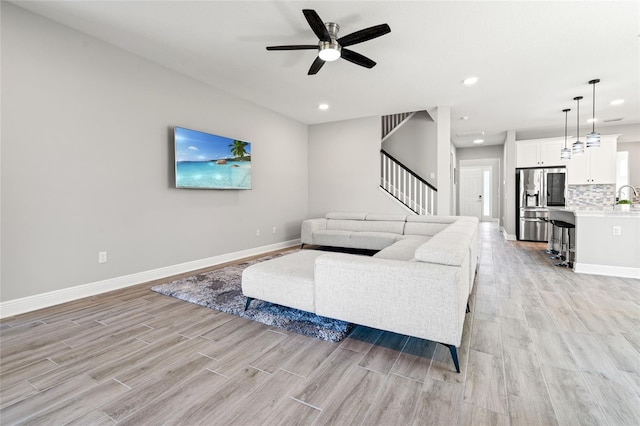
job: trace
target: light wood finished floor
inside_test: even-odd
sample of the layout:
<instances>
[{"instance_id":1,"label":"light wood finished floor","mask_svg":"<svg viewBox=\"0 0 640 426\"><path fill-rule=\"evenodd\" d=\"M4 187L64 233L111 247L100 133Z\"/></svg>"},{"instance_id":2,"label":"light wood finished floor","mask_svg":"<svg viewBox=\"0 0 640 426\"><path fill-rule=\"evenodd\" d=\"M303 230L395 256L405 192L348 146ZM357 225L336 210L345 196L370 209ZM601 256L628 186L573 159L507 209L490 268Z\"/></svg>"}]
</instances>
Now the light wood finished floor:
<instances>
[{"instance_id":1,"label":"light wood finished floor","mask_svg":"<svg viewBox=\"0 0 640 426\"><path fill-rule=\"evenodd\" d=\"M638 425L640 421L640 280L581 275L554 266L542 252L544 244L506 242L493 224L483 223L481 227L481 256L479 270L459 354L462 372L456 375L447 348L422 340L360 327L339 344L323 342L159 295L149 290L150 283L3 320L1 326L0 424L95 425L125 424L148 425L286 425L303 424L424 425L429 424L498 425Z\"/></svg>"}]
</instances>

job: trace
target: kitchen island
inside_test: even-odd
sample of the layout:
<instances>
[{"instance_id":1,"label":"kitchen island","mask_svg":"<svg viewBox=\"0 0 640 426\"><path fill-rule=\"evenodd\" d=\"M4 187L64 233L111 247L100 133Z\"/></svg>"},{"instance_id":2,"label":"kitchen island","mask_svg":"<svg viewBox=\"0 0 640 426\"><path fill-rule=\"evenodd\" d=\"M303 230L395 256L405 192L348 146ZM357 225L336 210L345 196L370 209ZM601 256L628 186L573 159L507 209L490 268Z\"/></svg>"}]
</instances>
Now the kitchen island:
<instances>
[{"instance_id":1,"label":"kitchen island","mask_svg":"<svg viewBox=\"0 0 640 426\"><path fill-rule=\"evenodd\" d=\"M573 270L578 273L582 273L632 278L640 278L640 211L619 211L612 208L600 210L585 210L561 208L550 208L550 219L564 221L575 225L574 234L571 242L574 249Z\"/></svg>"}]
</instances>

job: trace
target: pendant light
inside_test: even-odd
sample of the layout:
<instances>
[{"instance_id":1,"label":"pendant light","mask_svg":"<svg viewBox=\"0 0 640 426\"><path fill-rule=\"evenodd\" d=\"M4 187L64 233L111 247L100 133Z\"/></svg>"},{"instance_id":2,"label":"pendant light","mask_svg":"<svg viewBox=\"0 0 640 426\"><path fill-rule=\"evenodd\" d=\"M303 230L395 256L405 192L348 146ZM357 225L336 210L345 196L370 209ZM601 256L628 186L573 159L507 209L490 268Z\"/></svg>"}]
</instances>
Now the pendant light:
<instances>
[{"instance_id":1,"label":"pendant light","mask_svg":"<svg viewBox=\"0 0 640 426\"><path fill-rule=\"evenodd\" d=\"M562 110L565 114L565 140L564 147L561 151L561 159L564 160L570 160L571 158L571 149L567 147L567 129L568 117L568 113L571 109L564 109Z\"/></svg>"},{"instance_id":2,"label":"pendant light","mask_svg":"<svg viewBox=\"0 0 640 426\"><path fill-rule=\"evenodd\" d=\"M595 131L595 120L596 122L595 113L595 85L601 81L598 79L589 80L589 84L593 85L593 104L592 127L592 132L587 135L586 140L586 148L593 148L600 147L600 134Z\"/></svg>"},{"instance_id":3,"label":"pendant light","mask_svg":"<svg viewBox=\"0 0 640 426\"><path fill-rule=\"evenodd\" d=\"M584 143L580 141L579 132L579 104L580 100L584 97L580 96L572 98L577 101L577 129L576 140L572 145L572 151L573 155L580 155L584 154L584 151L585 147Z\"/></svg>"}]
</instances>

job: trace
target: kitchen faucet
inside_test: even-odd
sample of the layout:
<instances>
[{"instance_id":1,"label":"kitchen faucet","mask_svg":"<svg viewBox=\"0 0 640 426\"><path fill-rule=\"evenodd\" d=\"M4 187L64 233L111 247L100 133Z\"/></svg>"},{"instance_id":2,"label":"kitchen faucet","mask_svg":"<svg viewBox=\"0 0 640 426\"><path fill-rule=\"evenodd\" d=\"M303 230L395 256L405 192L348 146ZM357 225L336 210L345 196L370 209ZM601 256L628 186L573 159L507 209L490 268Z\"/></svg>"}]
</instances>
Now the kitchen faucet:
<instances>
[{"instance_id":1,"label":"kitchen faucet","mask_svg":"<svg viewBox=\"0 0 640 426\"><path fill-rule=\"evenodd\" d=\"M621 195L621 191L625 188L630 188L633 192L633 197L631 197L630 195L630 201L632 201L634 196L635 197L638 197L638 193L636 189L633 186L629 185L622 185L618 190L618 200L620 200Z\"/></svg>"}]
</instances>

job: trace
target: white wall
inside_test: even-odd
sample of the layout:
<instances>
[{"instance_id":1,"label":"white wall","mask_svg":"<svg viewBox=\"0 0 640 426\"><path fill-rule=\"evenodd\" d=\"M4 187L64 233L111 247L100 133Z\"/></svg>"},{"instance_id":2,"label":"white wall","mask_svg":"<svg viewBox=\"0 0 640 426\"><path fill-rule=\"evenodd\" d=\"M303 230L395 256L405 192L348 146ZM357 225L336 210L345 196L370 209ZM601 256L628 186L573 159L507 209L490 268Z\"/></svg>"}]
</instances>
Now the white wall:
<instances>
[{"instance_id":1,"label":"white wall","mask_svg":"<svg viewBox=\"0 0 640 426\"><path fill-rule=\"evenodd\" d=\"M407 214L406 210L379 189L380 175L380 117L378 116L309 126L309 217L319 217L330 211L358 211Z\"/></svg>"},{"instance_id":2,"label":"white wall","mask_svg":"<svg viewBox=\"0 0 640 426\"><path fill-rule=\"evenodd\" d=\"M437 188L437 181L436 177L437 165L437 129L436 124L426 111L418 111L414 115L387 138L382 144L383 149L421 177L430 184ZM430 176L433 172L433 178Z\"/></svg>"},{"instance_id":3,"label":"white wall","mask_svg":"<svg viewBox=\"0 0 640 426\"><path fill-rule=\"evenodd\" d=\"M1 226L1 300L6 301L261 246L299 238L301 220L308 214L307 126L231 96L83 34L40 17L8 3L1 2L2 105ZM253 191L176 190L173 186L173 145L170 127L177 125L252 142ZM98 251L108 251L108 264L97 264ZM262 237L256 237L257 228L262 228Z\"/></svg>"},{"instance_id":4,"label":"white wall","mask_svg":"<svg viewBox=\"0 0 640 426\"><path fill-rule=\"evenodd\" d=\"M451 140L451 126L450 122L451 108L448 106L438 106L432 115L437 123L437 160L438 168L436 173L438 185L437 200L437 215L450 215L454 214L453 176L455 161L455 149L452 145Z\"/></svg>"},{"instance_id":5,"label":"white wall","mask_svg":"<svg viewBox=\"0 0 640 426\"><path fill-rule=\"evenodd\" d=\"M512 130L508 130L503 148L503 160L502 165L503 169L502 182L502 194L503 196L502 211L500 222L501 229L506 238L515 240L516 236L516 198L515 194L516 148L516 133Z\"/></svg>"},{"instance_id":6,"label":"white wall","mask_svg":"<svg viewBox=\"0 0 640 426\"><path fill-rule=\"evenodd\" d=\"M640 141L636 142L617 143L617 151L628 151L629 171L629 183L635 186L640 185Z\"/></svg>"}]
</instances>

